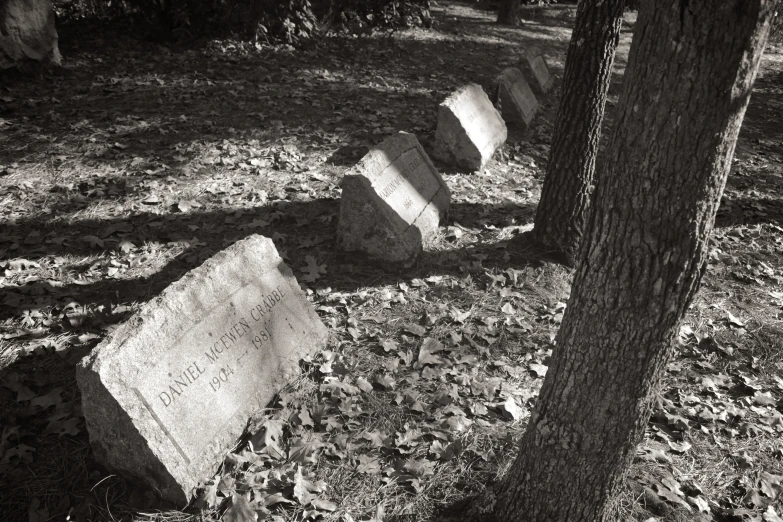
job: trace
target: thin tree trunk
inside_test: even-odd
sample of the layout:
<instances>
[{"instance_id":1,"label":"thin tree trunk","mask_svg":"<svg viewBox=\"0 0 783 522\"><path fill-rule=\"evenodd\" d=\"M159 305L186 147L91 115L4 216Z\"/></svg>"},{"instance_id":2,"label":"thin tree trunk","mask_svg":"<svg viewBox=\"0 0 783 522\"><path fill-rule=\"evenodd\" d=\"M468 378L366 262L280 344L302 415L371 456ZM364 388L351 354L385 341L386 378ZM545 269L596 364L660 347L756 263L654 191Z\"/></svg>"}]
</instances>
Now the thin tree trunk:
<instances>
[{"instance_id":1,"label":"thin tree trunk","mask_svg":"<svg viewBox=\"0 0 783 522\"><path fill-rule=\"evenodd\" d=\"M610 520L608 506L642 436L681 321L697 289L707 260L707 244L765 41L776 0L724 0L718 3L683 0L646 0L639 16L605 169L599 181L568 307L557 340L557 346L534 413L520 445L520 454L496 493L493 515L497 520L593 522Z\"/></svg>"},{"instance_id":2,"label":"thin tree trunk","mask_svg":"<svg viewBox=\"0 0 783 522\"><path fill-rule=\"evenodd\" d=\"M623 14L624 0L610 0L599 2L592 0L581 0L578 5L575 23L567 55L560 104L556 118L546 175L536 215L533 237L545 246L563 256L566 264L573 266L583 232L590 197L607 93L610 83L615 53L618 44Z\"/></svg>"},{"instance_id":3,"label":"thin tree trunk","mask_svg":"<svg viewBox=\"0 0 783 522\"><path fill-rule=\"evenodd\" d=\"M501 0L498 13L497 24L512 25L516 26L520 24L519 7L522 0Z\"/></svg>"}]
</instances>

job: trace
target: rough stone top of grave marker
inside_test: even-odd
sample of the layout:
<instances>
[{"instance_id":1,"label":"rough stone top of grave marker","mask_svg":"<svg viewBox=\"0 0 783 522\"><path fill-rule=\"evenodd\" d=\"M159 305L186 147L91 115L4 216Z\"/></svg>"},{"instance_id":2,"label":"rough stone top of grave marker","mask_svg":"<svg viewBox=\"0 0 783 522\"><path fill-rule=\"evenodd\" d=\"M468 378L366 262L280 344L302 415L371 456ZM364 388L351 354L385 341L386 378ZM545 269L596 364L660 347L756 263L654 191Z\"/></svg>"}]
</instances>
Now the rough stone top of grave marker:
<instances>
[{"instance_id":1,"label":"rough stone top of grave marker","mask_svg":"<svg viewBox=\"0 0 783 522\"><path fill-rule=\"evenodd\" d=\"M436 232L440 221L448 211L450 199L450 191L415 136L404 131L388 138L369 151L358 164L348 170L343 177L341 205L337 244L338 248L347 252L362 252L380 264L397 268L411 265L424 245Z\"/></svg>"},{"instance_id":2,"label":"rough stone top of grave marker","mask_svg":"<svg viewBox=\"0 0 783 522\"><path fill-rule=\"evenodd\" d=\"M553 83L554 78L548 66L541 50L537 47L530 47L526 49L526 55L527 61L532 71L541 90L544 94L547 94Z\"/></svg>"},{"instance_id":3,"label":"rough stone top of grave marker","mask_svg":"<svg viewBox=\"0 0 783 522\"><path fill-rule=\"evenodd\" d=\"M501 72L498 78L498 101L501 106L501 112L505 121L510 122L521 120L527 125L531 123L539 106L538 102L523 74L518 68L510 67Z\"/></svg>"},{"instance_id":4,"label":"rough stone top of grave marker","mask_svg":"<svg viewBox=\"0 0 783 522\"><path fill-rule=\"evenodd\" d=\"M224 250L184 276L117 329L77 366L77 377L90 439L97 458L113 469L146 482L165 499L185 505L194 487L214 473L228 451L242 434L251 415L265 407L277 392L299 372L298 360L326 345L328 333L269 238L253 235Z\"/></svg>"},{"instance_id":5,"label":"rough stone top of grave marker","mask_svg":"<svg viewBox=\"0 0 783 522\"><path fill-rule=\"evenodd\" d=\"M507 137L507 128L501 116L492 104L481 86L473 83L463 86L453 93L440 104L438 114L438 122L433 149L433 157L448 164L471 170L479 170L489 161L497 148L503 144Z\"/></svg>"},{"instance_id":6,"label":"rough stone top of grave marker","mask_svg":"<svg viewBox=\"0 0 783 522\"><path fill-rule=\"evenodd\" d=\"M17 66L26 61L31 60L46 64L61 65L61 58L58 45L58 35L55 25L55 12L51 1L43 0L3 0L0 4L0 57L0 70Z\"/></svg>"}]
</instances>

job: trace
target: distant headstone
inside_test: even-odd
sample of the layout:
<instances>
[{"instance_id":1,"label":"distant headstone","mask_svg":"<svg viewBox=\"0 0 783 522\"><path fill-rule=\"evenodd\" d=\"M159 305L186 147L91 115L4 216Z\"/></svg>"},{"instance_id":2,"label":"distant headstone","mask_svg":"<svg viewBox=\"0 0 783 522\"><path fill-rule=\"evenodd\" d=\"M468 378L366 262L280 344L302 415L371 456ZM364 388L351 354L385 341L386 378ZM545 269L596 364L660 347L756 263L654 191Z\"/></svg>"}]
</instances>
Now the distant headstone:
<instances>
[{"instance_id":1,"label":"distant headstone","mask_svg":"<svg viewBox=\"0 0 783 522\"><path fill-rule=\"evenodd\" d=\"M371 150L353 167L346 172L342 182L342 197L337 242L338 248L346 252L357 252L365 255L371 260L387 268L404 268L412 265L424 247L435 234L440 222L447 214L450 202L450 191L415 136L408 133L401 132L383 141Z\"/></svg>"},{"instance_id":2,"label":"distant headstone","mask_svg":"<svg viewBox=\"0 0 783 522\"><path fill-rule=\"evenodd\" d=\"M497 148L503 144L508 136L505 123L481 87L476 84L469 84L460 88L439 105L438 122L432 156L445 163L469 170L480 170L491 158Z\"/></svg>"},{"instance_id":3,"label":"distant headstone","mask_svg":"<svg viewBox=\"0 0 783 522\"><path fill-rule=\"evenodd\" d=\"M55 26L55 16L52 0L1 0L0 5L0 70L18 66L27 62L60 65L61 59L58 44L58 36Z\"/></svg>"},{"instance_id":4,"label":"distant headstone","mask_svg":"<svg viewBox=\"0 0 783 522\"><path fill-rule=\"evenodd\" d=\"M298 360L325 346L328 334L270 239L253 235L219 253L177 281L123 325L79 363L76 374L91 443L97 458L113 469L146 482L165 499L184 505L189 499L195 485L213 475L229 449L236 444L252 414L265 407L276 393L299 372Z\"/></svg>"},{"instance_id":5,"label":"distant headstone","mask_svg":"<svg viewBox=\"0 0 783 522\"><path fill-rule=\"evenodd\" d=\"M531 47L527 49L526 54L527 61L532 71L541 90L545 94L547 94L553 83L554 78L552 75L550 70L540 49L536 47Z\"/></svg>"},{"instance_id":6,"label":"distant headstone","mask_svg":"<svg viewBox=\"0 0 783 522\"><path fill-rule=\"evenodd\" d=\"M504 120L508 123L522 120L526 126L532 122L539 105L529 85L520 70L516 68L507 68L498 76L498 92L497 101L500 105L501 110Z\"/></svg>"}]
</instances>

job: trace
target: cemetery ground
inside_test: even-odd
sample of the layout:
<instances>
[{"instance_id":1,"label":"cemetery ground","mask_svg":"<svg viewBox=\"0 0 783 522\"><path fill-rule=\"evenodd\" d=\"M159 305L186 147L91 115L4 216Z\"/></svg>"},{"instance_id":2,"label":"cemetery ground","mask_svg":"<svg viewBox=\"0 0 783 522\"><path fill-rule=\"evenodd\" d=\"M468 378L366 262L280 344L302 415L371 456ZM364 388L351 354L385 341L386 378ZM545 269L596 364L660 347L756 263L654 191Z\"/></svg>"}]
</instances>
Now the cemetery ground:
<instances>
[{"instance_id":1,"label":"cemetery ground","mask_svg":"<svg viewBox=\"0 0 783 522\"><path fill-rule=\"evenodd\" d=\"M464 3L442 2L435 10L436 28L360 37L330 37L299 49L216 41L165 46L94 28L62 27L60 43L66 67L32 79L16 78L0 83L0 426L0 519L5 520L253 520L424 520L459 510L460 502L496 482L511 463L540 386L568 296L571 273L525 243L544 174L559 87L540 99L543 107L529 129L510 126L508 141L481 173L466 173L438 165L453 194L451 213L436 242L410 270L391 274L334 251L342 174L371 146L398 130L414 132L427 148L435 131L437 104L462 84L476 81L490 94L494 76L523 57L522 46L539 45L556 74L561 74L574 7L527 8L523 28L496 27L492 15ZM618 520L674 520L777 521L783 512L783 199L783 44L774 39L768 48L745 120L718 218L707 273L687 319L653 417L615 508ZM302 363L303 375L252 421L248 434L185 511L157 503L149 490L98 466L90 452L73 365L111 331L172 282L230 244L255 233L271 237L331 333L330 347ZM628 15L607 111L610 126L635 15Z\"/></svg>"}]
</instances>

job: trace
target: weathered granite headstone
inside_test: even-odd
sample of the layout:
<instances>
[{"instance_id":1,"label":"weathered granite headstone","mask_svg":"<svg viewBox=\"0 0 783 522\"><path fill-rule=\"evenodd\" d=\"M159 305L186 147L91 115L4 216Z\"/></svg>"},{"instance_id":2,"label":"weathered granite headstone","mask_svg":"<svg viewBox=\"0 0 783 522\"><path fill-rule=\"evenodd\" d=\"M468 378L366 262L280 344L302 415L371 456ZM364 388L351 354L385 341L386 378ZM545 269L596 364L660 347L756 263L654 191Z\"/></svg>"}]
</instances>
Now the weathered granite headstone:
<instances>
[{"instance_id":1,"label":"weathered granite headstone","mask_svg":"<svg viewBox=\"0 0 783 522\"><path fill-rule=\"evenodd\" d=\"M61 60L58 44L58 36L55 26L55 14L51 0L1 0L0 5L0 69L5 69L17 66L27 61L59 65Z\"/></svg>"},{"instance_id":2,"label":"weathered granite headstone","mask_svg":"<svg viewBox=\"0 0 783 522\"><path fill-rule=\"evenodd\" d=\"M547 94L552 85L554 79L542 53L540 49L536 47L531 47L526 50L526 59L532 71L541 90L545 94Z\"/></svg>"},{"instance_id":3,"label":"weathered granite headstone","mask_svg":"<svg viewBox=\"0 0 783 522\"><path fill-rule=\"evenodd\" d=\"M415 136L408 133L401 132L385 140L367 153L358 164L346 171L342 183L342 194L337 247L346 252L358 252L386 268L405 268L413 264L423 248L434 236L441 220L445 218L450 204L450 191Z\"/></svg>"},{"instance_id":4,"label":"weathered granite headstone","mask_svg":"<svg viewBox=\"0 0 783 522\"><path fill-rule=\"evenodd\" d=\"M227 248L181 278L114 332L78 365L76 374L91 443L97 458L113 469L146 482L165 499L185 505L198 482L211 477L246 427L250 415L266 406L273 396L299 373L299 359L325 346L328 334L270 239L253 235Z\"/></svg>"},{"instance_id":5,"label":"weathered granite headstone","mask_svg":"<svg viewBox=\"0 0 783 522\"><path fill-rule=\"evenodd\" d=\"M447 164L470 170L480 170L491 158L497 148L503 144L508 136L505 123L481 87L476 84L469 84L462 87L453 93L440 104L438 112L438 122L432 154L433 157Z\"/></svg>"},{"instance_id":6,"label":"weathered granite headstone","mask_svg":"<svg viewBox=\"0 0 783 522\"><path fill-rule=\"evenodd\" d=\"M539 105L529 85L520 70L516 68L507 68L498 76L498 92L497 101L500 105L501 112L505 121L510 122L523 121L526 126L532 122Z\"/></svg>"}]
</instances>

